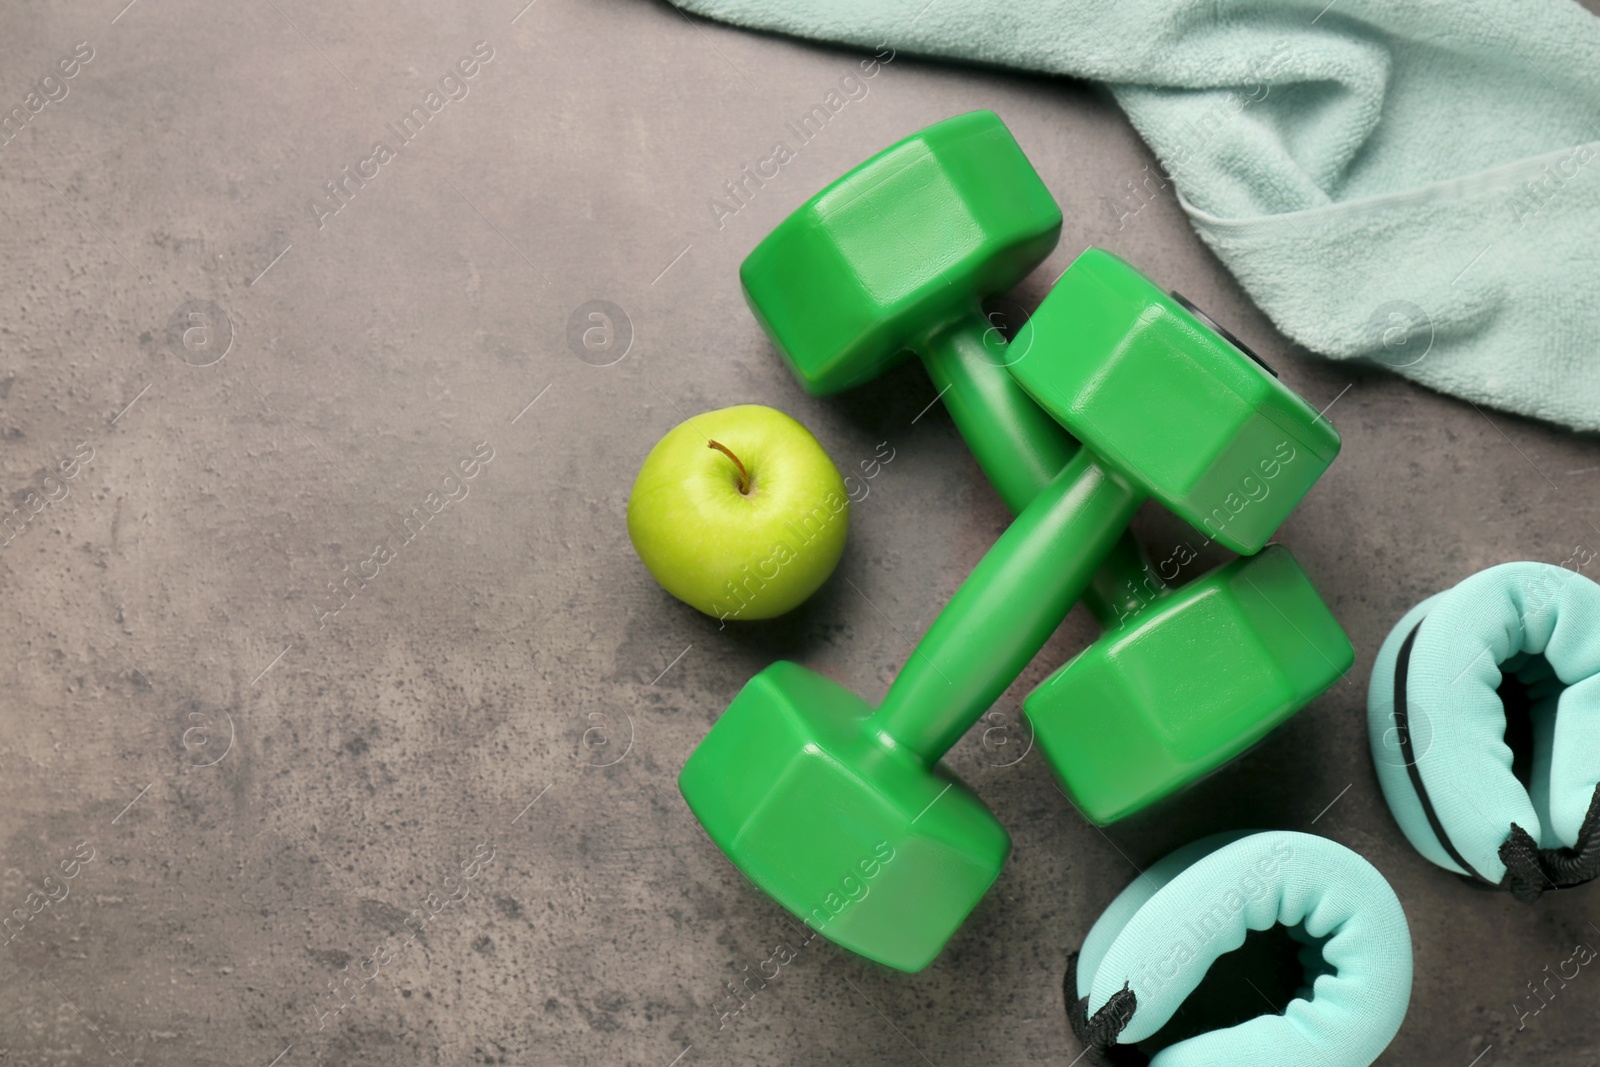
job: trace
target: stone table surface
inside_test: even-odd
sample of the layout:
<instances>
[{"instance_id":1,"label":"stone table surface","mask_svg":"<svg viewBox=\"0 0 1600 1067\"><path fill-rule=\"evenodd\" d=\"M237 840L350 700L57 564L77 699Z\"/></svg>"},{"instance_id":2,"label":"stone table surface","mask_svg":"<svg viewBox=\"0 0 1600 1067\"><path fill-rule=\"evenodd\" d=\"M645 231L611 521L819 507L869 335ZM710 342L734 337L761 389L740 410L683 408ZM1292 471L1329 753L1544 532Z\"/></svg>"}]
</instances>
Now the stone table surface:
<instances>
[{"instance_id":1,"label":"stone table surface","mask_svg":"<svg viewBox=\"0 0 1600 1067\"><path fill-rule=\"evenodd\" d=\"M722 28L658 3L562 0L331 5L285 0L25 2L0 9L6 109L41 84L49 97L0 152L5 210L0 322L0 489L17 513L0 562L0 893L0 1063L177 1065L1067 1063L1077 1054L1061 1009L1063 959L1137 870L1193 838L1239 826L1310 830L1351 846L1383 871L1403 900L1415 938L1417 988L1388 1064L1595 1064L1600 978L1576 978L1535 1016L1528 988L1598 933L1600 896L1577 891L1529 908L1467 886L1416 856L1386 811L1367 750L1363 699L1375 650L1394 620L1423 596L1506 559L1564 562L1594 543L1600 442L1426 392L1380 368L1332 364L1290 345L1192 234L1170 190L1145 185L1153 160L1106 93L1092 85L893 57L860 83L861 53ZM807 196L854 163L921 126L976 107L1001 113L1066 211L1062 244L1013 300L1030 308L1083 246L1107 246L1198 303L1262 353L1343 432L1344 454L1281 531L1353 637L1358 660L1347 679L1242 759L1173 803L1100 831L1068 807L1018 722L1021 697L1095 632L1080 608L949 762L995 810L1016 841L1005 873L940 958L920 975L891 974L818 940L801 948L737 1015L727 989L796 938L782 910L756 893L698 829L674 786L678 768L746 678L777 657L799 660L877 699L940 606L1009 520L916 365L836 399L805 397L744 307L735 271L755 242ZM792 412L846 469L887 445L893 455L852 509L849 546L835 578L789 618L725 630L662 593L636 559L623 526L629 483L651 444L686 415L748 401ZM794 156L733 211L725 187L781 140ZM610 349L569 344L569 325L592 300L613 304ZM839 86L857 86L820 134L800 145L787 127ZM1135 529L1158 555L1185 539L1178 521L1146 508Z\"/></svg>"}]
</instances>

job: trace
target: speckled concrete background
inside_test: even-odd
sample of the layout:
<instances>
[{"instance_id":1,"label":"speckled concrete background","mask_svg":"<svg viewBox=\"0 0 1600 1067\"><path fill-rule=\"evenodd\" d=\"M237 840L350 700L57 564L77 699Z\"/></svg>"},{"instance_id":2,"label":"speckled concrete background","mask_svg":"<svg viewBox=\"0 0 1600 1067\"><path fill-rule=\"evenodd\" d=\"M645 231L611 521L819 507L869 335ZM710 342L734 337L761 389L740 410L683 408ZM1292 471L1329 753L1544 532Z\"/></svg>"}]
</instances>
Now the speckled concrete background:
<instances>
[{"instance_id":1,"label":"speckled concrete background","mask_svg":"<svg viewBox=\"0 0 1600 1067\"><path fill-rule=\"evenodd\" d=\"M1415 930L1417 993L1387 1064L1596 1064L1598 978L1585 974L1517 1029L1528 985L1596 932L1600 891L1565 894L1530 908L1465 887L1413 855L1383 808L1365 745L1362 699L1372 655L1391 622L1422 595L1507 558L1560 562L1594 541L1600 443L1426 393L1381 371L1331 365L1289 348L1198 243L1169 194L1135 199L1149 157L1107 97L1079 84L895 59L746 206L718 227L708 202L862 57L693 21L661 3L560 0L337 6L288 0L22 2L0 8L3 108L70 59L48 102L0 152L5 249L0 317L0 492L25 518L0 554L0 910L16 915L0 948L0 1063L34 1065L1067 1063L1076 1055L1059 1002L1063 957L1139 867L1199 835L1240 825L1311 829L1357 848L1394 882ZM748 675L780 655L805 662L877 698L940 605L1008 519L941 411L917 367L831 402L805 398L763 340L737 291L736 265L767 228L846 167L920 126L977 106L1000 111L1066 208L1063 246L1018 297L1028 306L1083 245L1107 245L1232 326L1344 432L1345 453L1282 532L1345 623L1359 651L1351 677L1254 752L1183 799L1101 834L1067 808L1036 753L1014 763L1019 698L1093 632L1076 613L1018 685L950 759L1014 834L1017 850L999 884L933 967L915 977L887 973L815 941L724 1028L725 986L793 936L780 909L758 896L697 830L674 786L682 761ZM793 617L726 632L660 593L633 555L622 522L629 483L649 445L686 414L752 400L793 412L845 467L889 441L895 456L857 505L840 575ZM609 354L569 347L568 317L592 299L621 308ZM1146 510L1137 531L1158 551L1182 537L1175 519ZM403 149L390 125L429 102L439 107ZM371 580L343 599L329 589L358 571ZM475 74L428 96L463 58Z\"/></svg>"}]
</instances>

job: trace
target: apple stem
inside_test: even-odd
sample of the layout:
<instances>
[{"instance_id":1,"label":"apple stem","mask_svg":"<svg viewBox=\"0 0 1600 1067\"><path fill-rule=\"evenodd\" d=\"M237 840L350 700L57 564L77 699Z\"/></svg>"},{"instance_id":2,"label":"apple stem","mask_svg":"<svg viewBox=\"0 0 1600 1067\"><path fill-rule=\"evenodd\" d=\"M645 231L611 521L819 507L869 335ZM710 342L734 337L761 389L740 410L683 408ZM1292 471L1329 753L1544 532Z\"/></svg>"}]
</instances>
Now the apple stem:
<instances>
[{"instance_id":1,"label":"apple stem","mask_svg":"<svg viewBox=\"0 0 1600 1067\"><path fill-rule=\"evenodd\" d=\"M750 487L750 480L746 468L736 455L724 445L714 440L708 440L707 447L721 452L733 462L739 471L738 489L742 495L749 495Z\"/></svg>"}]
</instances>

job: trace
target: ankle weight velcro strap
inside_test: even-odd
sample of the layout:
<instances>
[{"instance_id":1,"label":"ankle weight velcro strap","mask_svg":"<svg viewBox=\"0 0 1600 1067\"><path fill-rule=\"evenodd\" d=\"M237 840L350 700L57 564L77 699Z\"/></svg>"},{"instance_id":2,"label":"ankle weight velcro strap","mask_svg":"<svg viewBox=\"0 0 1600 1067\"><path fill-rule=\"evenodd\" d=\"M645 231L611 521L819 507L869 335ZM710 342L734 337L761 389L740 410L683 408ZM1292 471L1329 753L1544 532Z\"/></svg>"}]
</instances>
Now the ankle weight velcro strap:
<instances>
[{"instance_id":1,"label":"ankle weight velcro strap","mask_svg":"<svg viewBox=\"0 0 1600 1067\"><path fill-rule=\"evenodd\" d=\"M1413 846L1433 863L1530 901L1549 889L1579 885L1600 875L1600 586L1577 573L1547 564L1522 562L1492 567L1415 606L1395 627L1378 653L1369 690L1369 738L1381 785L1393 814ZM1497 691L1507 674L1518 678L1527 691L1533 750L1527 787L1512 772L1513 752L1507 744L1507 707Z\"/></svg>"},{"instance_id":2,"label":"ankle weight velcro strap","mask_svg":"<svg viewBox=\"0 0 1600 1067\"><path fill-rule=\"evenodd\" d=\"M1088 1013L1088 996L1077 996L1077 966L1080 953L1074 952L1069 957L1063 988L1069 1027L1096 1067L1146 1067L1150 1059L1127 1046L1117 1046L1117 1040L1137 1007L1136 996L1126 984L1100 1007L1092 1017Z\"/></svg>"},{"instance_id":3,"label":"ankle weight velcro strap","mask_svg":"<svg viewBox=\"0 0 1600 1067\"><path fill-rule=\"evenodd\" d=\"M1212 837L1181 849L1153 865L1116 898L1096 922L1070 964L1065 993L1073 1033L1102 1063L1178 1067L1296 1067L1313 1062L1328 1067L1365 1067L1376 1059L1398 1030L1409 1001L1413 968L1408 925L1394 892L1372 866L1342 845L1311 835L1284 831ZM1241 946L1249 930L1266 930L1278 925L1299 928L1320 944L1324 970L1311 980L1311 996L1294 999L1281 1015L1264 1014L1246 1022L1176 1042L1147 1060L1130 1047L1165 1027L1217 958Z\"/></svg>"},{"instance_id":4,"label":"ankle weight velcro strap","mask_svg":"<svg viewBox=\"0 0 1600 1067\"><path fill-rule=\"evenodd\" d=\"M1597 786L1574 846L1542 849L1526 830L1513 823L1510 836L1501 845L1498 853L1507 871L1502 887L1507 888L1517 900L1531 902L1550 889L1564 889L1587 883L1600 876L1600 786Z\"/></svg>"}]
</instances>

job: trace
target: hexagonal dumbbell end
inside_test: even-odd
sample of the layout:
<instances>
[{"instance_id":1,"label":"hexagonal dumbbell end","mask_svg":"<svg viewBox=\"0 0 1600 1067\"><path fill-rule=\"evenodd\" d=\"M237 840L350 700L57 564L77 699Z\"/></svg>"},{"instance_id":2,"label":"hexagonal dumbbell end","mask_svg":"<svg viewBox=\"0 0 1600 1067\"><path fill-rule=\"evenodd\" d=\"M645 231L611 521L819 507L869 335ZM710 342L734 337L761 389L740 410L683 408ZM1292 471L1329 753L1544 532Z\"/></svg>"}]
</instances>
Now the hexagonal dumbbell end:
<instances>
[{"instance_id":1,"label":"hexagonal dumbbell end","mask_svg":"<svg viewBox=\"0 0 1600 1067\"><path fill-rule=\"evenodd\" d=\"M1039 745L1083 816L1101 826L1133 813L1207 774L1242 753L1336 681L1354 662L1349 640L1289 551L1274 544L1256 556L1238 559L1153 602L1120 629L1107 633L1028 695L1023 705Z\"/></svg>"},{"instance_id":2,"label":"hexagonal dumbbell end","mask_svg":"<svg viewBox=\"0 0 1600 1067\"><path fill-rule=\"evenodd\" d=\"M1020 332L1012 348L1027 353L1009 368L1031 397L1104 462L1214 540L1242 555L1258 551L1339 453L1340 436L1316 410L1189 307L1163 291L1132 266L1103 250L1090 248L1072 264Z\"/></svg>"},{"instance_id":3,"label":"hexagonal dumbbell end","mask_svg":"<svg viewBox=\"0 0 1600 1067\"><path fill-rule=\"evenodd\" d=\"M1012 288L1055 248L1062 223L1061 211L1007 128L992 111L976 111L933 124L873 157L822 190L763 239L741 265L740 276L750 306L804 387L814 395L828 395L870 379L930 335L963 318L981 316L981 298Z\"/></svg>"},{"instance_id":4,"label":"hexagonal dumbbell end","mask_svg":"<svg viewBox=\"0 0 1600 1067\"><path fill-rule=\"evenodd\" d=\"M779 661L751 679L688 760L679 778L680 791L714 842L750 880L822 935L863 956L904 971L918 971L932 961L999 874L1011 845L1007 834L983 803L940 765L932 769L861 728L873 710L844 688L796 664Z\"/></svg>"}]
</instances>

